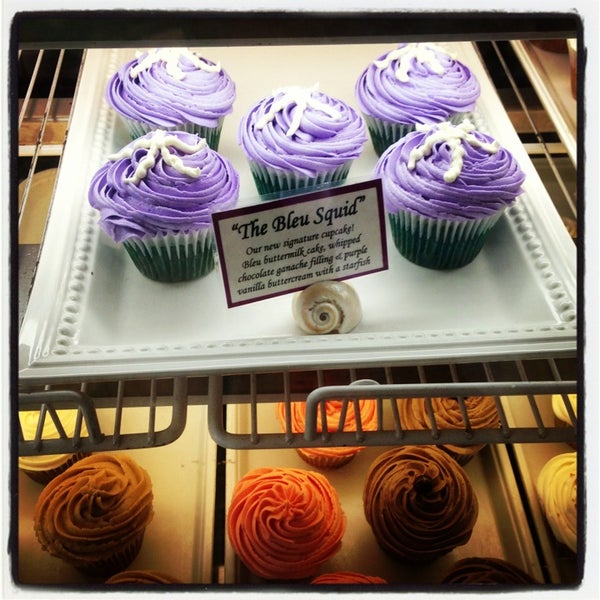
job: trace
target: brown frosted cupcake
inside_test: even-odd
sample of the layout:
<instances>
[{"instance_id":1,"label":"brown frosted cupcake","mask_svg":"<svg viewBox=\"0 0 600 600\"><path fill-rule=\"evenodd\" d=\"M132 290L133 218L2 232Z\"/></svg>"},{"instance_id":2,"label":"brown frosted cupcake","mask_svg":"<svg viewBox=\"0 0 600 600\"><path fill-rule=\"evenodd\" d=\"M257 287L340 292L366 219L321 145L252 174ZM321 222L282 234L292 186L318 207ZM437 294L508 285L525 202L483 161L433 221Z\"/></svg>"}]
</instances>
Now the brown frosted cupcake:
<instances>
[{"instance_id":1,"label":"brown frosted cupcake","mask_svg":"<svg viewBox=\"0 0 600 600\"><path fill-rule=\"evenodd\" d=\"M45 455L25 456L19 457L18 462L19 469L35 481L44 485L77 461L90 453L75 452L71 453ZM24 441L35 439L40 417L40 411L19 411L19 419ZM56 414L64 431L65 435L70 438L74 435L78 410L58 410ZM41 440L58 439L60 434L52 418L46 414L41 434ZM82 423L81 429L82 435L86 434L85 424Z\"/></svg>"},{"instance_id":2,"label":"brown frosted cupcake","mask_svg":"<svg viewBox=\"0 0 600 600\"><path fill-rule=\"evenodd\" d=\"M497 428L500 423L493 396L472 396L464 399L464 402L470 425L472 429ZM431 403L437 428L441 430L448 429L465 429L465 422L457 399L449 397L433 397ZM432 425L430 421L425 398L406 398L397 401L401 422L404 429L414 429L419 430L430 429ZM464 466L470 459L482 449L485 445L460 445L449 444L439 446Z\"/></svg>"},{"instance_id":3,"label":"brown frosted cupcake","mask_svg":"<svg viewBox=\"0 0 600 600\"><path fill-rule=\"evenodd\" d=\"M248 569L258 576L268 580L301 580L314 577L319 567L339 550L346 525L346 520L336 490L322 474L312 471L290 468L265 468L254 469L241 478L234 487L226 519L227 533L233 549Z\"/></svg>"},{"instance_id":4,"label":"brown frosted cupcake","mask_svg":"<svg viewBox=\"0 0 600 600\"><path fill-rule=\"evenodd\" d=\"M62 559L85 573L96 576L107 576L123 570L133 561L140 549L146 528L153 516L152 502L153 498L151 481L146 471L126 455L120 455L103 453L84 458L50 481L40 494L34 511L34 530L42 548L54 556Z\"/></svg>"},{"instance_id":5,"label":"brown frosted cupcake","mask_svg":"<svg viewBox=\"0 0 600 600\"><path fill-rule=\"evenodd\" d=\"M528 585L540 583L528 573L510 562L495 557L468 557L455 562L440 582L443 584L480 585L492 585L496 584L513 585Z\"/></svg>"},{"instance_id":6,"label":"brown frosted cupcake","mask_svg":"<svg viewBox=\"0 0 600 600\"><path fill-rule=\"evenodd\" d=\"M311 584L319 585L323 584L330 585L363 584L387 584L387 580L376 576L372 576L360 573L348 571L338 571L340 572L325 573L318 576L312 580Z\"/></svg>"},{"instance_id":7,"label":"brown frosted cupcake","mask_svg":"<svg viewBox=\"0 0 600 600\"><path fill-rule=\"evenodd\" d=\"M387 451L375 459L369 468L363 490L363 505L365 516L377 541L383 550L395 558L409 562L425 562L433 560L468 542L478 516L478 501L468 476L459 464L441 449L431 446L405 446Z\"/></svg>"},{"instance_id":8,"label":"brown frosted cupcake","mask_svg":"<svg viewBox=\"0 0 600 600\"><path fill-rule=\"evenodd\" d=\"M153 570L127 570L116 574L107 579L105 583L110 584L142 585L151 584L174 584L183 583L182 581L168 574Z\"/></svg>"},{"instance_id":9,"label":"brown frosted cupcake","mask_svg":"<svg viewBox=\"0 0 600 600\"><path fill-rule=\"evenodd\" d=\"M324 469L334 469L345 465L365 448L361 446L297 448L297 452L302 459L312 466ZM358 411L360 415L360 429L366 431L371 431L377 429L377 409L375 400L368 400L360 399L358 403ZM335 431L339 429L344 402L339 400L330 400L325 402L326 422L328 431ZM290 402L291 413L290 418L292 433L305 433L306 401ZM354 403L349 400L345 414L343 431L357 431L357 425L358 421ZM281 402L277 404L277 416L284 432L286 429L285 403ZM321 418L317 420L317 431L322 432Z\"/></svg>"}]
</instances>

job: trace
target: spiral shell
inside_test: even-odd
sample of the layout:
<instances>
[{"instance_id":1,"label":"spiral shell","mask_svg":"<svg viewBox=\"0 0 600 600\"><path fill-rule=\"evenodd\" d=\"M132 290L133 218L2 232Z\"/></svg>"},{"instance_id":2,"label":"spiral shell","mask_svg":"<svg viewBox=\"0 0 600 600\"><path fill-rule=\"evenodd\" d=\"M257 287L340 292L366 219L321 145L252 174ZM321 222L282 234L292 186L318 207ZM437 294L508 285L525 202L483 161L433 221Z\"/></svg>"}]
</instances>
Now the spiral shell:
<instances>
[{"instance_id":1,"label":"spiral shell","mask_svg":"<svg viewBox=\"0 0 600 600\"><path fill-rule=\"evenodd\" d=\"M292 310L295 321L304 332L312 334L347 333L356 327L362 318L360 301L354 289L348 284L338 281L322 281L314 284L295 294L292 304Z\"/></svg>"}]
</instances>

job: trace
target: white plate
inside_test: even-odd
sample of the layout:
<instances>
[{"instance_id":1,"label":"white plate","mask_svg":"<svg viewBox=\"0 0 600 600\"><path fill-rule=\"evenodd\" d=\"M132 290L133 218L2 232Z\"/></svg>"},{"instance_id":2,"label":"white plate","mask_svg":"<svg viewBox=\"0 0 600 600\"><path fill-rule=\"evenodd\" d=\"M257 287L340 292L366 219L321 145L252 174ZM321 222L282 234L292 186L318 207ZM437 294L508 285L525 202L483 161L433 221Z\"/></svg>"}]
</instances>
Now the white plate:
<instances>
[{"instance_id":1,"label":"white plate","mask_svg":"<svg viewBox=\"0 0 600 600\"><path fill-rule=\"evenodd\" d=\"M140 275L121 248L116 247L98 228L96 212L89 207L86 196L89 180L108 155L127 142L123 129L102 98L107 78L133 54L133 50L88 50L33 290L20 332L19 359L21 380L40 381L109 376L231 372L238 370L392 363L497 356L571 352L576 346L576 249L516 134L472 43L447 44L474 71L483 89L475 118L515 155L527 175L524 194L501 222L473 264L453 272L440 272L418 267L401 257L390 242L389 271L352 279L363 304L363 321L350 335L304 336L292 320L290 295L228 309L219 272L196 281L170 285L153 282ZM255 201L256 196L246 162L235 140L237 123L251 104L274 88L289 84L311 85L318 81L322 90L354 104L354 82L365 65L391 45L358 45L346 46L252 47L209 48L205 55L220 60L237 84L238 95L233 113L225 121L220 151L231 159L240 172L242 204ZM369 143L349 175L353 180L369 178L377 158Z\"/></svg>"}]
</instances>

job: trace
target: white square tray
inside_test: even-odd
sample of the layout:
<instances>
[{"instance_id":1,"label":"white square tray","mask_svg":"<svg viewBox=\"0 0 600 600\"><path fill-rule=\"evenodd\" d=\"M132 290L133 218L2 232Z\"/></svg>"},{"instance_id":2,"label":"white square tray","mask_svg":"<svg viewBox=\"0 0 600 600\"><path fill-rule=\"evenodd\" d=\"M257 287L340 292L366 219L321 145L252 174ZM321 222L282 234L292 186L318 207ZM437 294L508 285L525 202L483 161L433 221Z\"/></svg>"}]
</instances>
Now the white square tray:
<instances>
[{"instance_id":1,"label":"white square tray","mask_svg":"<svg viewBox=\"0 0 600 600\"><path fill-rule=\"evenodd\" d=\"M514 154L527 175L525 193L507 213L473 264L447 273L420 268L401 257L389 242L389 270L351 280L363 304L363 321L350 335L304 336L292 320L290 295L228 309L219 271L194 282L160 285L141 276L125 255L98 229L96 212L87 204L87 189L91 176L110 154L128 141L120 122L102 99L107 78L135 53L132 49L88 50L33 289L20 332L19 373L22 380L43 381L113 376L230 372L242 370L391 363L529 354L572 352L576 345L576 250L510 121L471 42L447 44L477 75L483 91L474 117ZM250 105L276 87L293 84L311 85L318 81L322 90L354 105L354 82L363 68L393 44L358 44L329 46L249 47L210 48L203 53L221 61L236 83L238 93L233 113L226 118L219 151L230 158L241 175L241 204L256 202L256 194L246 161L236 141L237 124ZM376 156L369 142L349 174L353 180L370 179Z\"/></svg>"}]
</instances>

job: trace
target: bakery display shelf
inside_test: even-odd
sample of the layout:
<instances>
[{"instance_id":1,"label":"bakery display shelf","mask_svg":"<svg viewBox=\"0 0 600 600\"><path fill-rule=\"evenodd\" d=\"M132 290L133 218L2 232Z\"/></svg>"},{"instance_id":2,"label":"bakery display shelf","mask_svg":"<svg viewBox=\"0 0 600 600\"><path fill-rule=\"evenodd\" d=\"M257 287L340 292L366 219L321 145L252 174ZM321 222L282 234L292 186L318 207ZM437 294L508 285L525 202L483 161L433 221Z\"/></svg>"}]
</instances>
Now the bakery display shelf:
<instances>
[{"instance_id":1,"label":"bakery display shelf","mask_svg":"<svg viewBox=\"0 0 600 600\"><path fill-rule=\"evenodd\" d=\"M552 120L557 133L566 148L569 157L575 166L577 165L577 102L571 92L569 54L548 51L536 46L529 41L513 40L511 44L531 82L542 104Z\"/></svg>"},{"instance_id":2,"label":"bakery display shelf","mask_svg":"<svg viewBox=\"0 0 600 600\"><path fill-rule=\"evenodd\" d=\"M213 439L222 447L246 449L286 448L353 444L358 441L365 446L397 445L415 443L489 443L574 442L577 438L577 422L573 419L572 427L558 428L546 417L548 393L576 393L577 363L573 355L560 358L515 359L489 362L425 363L418 365L393 365L378 368L324 369L313 371L278 371L142 380L126 380L87 382L67 386L63 383L39 389L32 387L23 390L19 410L39 410L48 419L59 419L56 410L70 407L78 410L89 434L81 436L81 423L73 436L56 439L19 439L19 451L22 456L68 452L74 449L92 451L131 448L147 448L171 443L179 437L190 422L189 406L207 404L206 427ZM408 396L454 396L462 404L464 395L495 395L499 411L504 408L498 396L529 395L523 407L531 417L525 426L511 424L503 413L499 429L473 430L466 420L464 428L452 431L433 428L422 431L405 431L399 421L395 404ZM326 435L318 434L320 404L327 398L351 399L366 397L378 398L378 430L358 432L328 431ZM307 397L315 418L305 435L268 429L260 418L259 406L276 402L305 401ZM226 413L244 405L250 406L249 429L235 432L227 428ZM134 429L123 429L124 414L131 410L144 410L144 418L139 420ZM170 421L159 430L154 414L158 410L169 411ZM100 413L112 415L110 421L98 419Z\"/></svg>"},{"instance_id":3,"label":"bakery display shelf","mask_svg":"<svg viewBox=\"0 0 600 600\"><path fill-rule=\"evenodd\" d=\"M331 470L320 470L306 464L292 448L271 452L240 450L228 450L226 468L226 500L225 507L229 505L234 484L248 471L261 467L286 467L316 470L324 474L336 490L347 519L347 526L340 551L320 567L319 572L355 571L384 578L393 589L414 586L431 586L436 584L454 561L469 556L491 556L507 560L524 569L541 582L545 581L505 447L497 445L487 447L468 463L465 469L474 487L479 505L479 516L469 543L432 562L420 565L403 562L392 558L379 547L364 516L362 500L363 487L367 471L372 461L388 448L367 447L342 468ZM266 583L250 572L237 557L228 540L226 541L222 580L225 584L252 585ZM245 430L251 417L250 407L240 405L227 412L228 426L233 430ZM262 404L256 408L273 429L277 427L273 406ZM293 584L285 583L286 589L293 589Z\"/></svg>"},{"instance_id":4,"label":"bakery display shelf","mask_svg":"<svg viewBox=\"0 0 600 600\"><path fill-rule=\"evenodd\" d=\"M469 267L448 274L415 267L390 248L389 270L351 280L363 303L363 320L350 335L303 336L292 320L289 294L228 310L220 274L216 271L198 281L167 286L145 279L99 229L95 212L87 206L86 191L92 172L125 141L123 129L102 99L107 77L135 51L131 49L87 51L33 288L20 330L19 377L23 383L46 383L140 376L167 377L281 369L310 369L331 366L364 366L437 360L448 361L544 354L560 355L576 348L576 251L539 177L518 138L471 42L449 44L458 57L471 67L481 83L482 95L473 118L508 147L528 174L524 194L500 222L480 256ZM257 96L283 84L281 72L294 72L294 83L311 85L318 80L323 90L353 104L354 72L388 48L389 44L344 44L329 46L291 46L280 52L269 46L210 48L210 55L218 56L237 84L238 94L233 113L225 121L220 149L240 171L242 203L257 201L248 168L234 137L240 117ZM354 180L369 177L377 156L369 144L350 172ZM248 60L261 71L250 75ZM202 298L204 310L198 310L198 298ZM50 294L57 302L46 302Z\"/></svg>"},{"instance_id":5,"label":"bakery display shelf","mask_svg":"<svg viewBox=\"0 0 600 600\"><path fill-rule=\"evenodd\" d=\"M154 518L146 529L141 550L129 568L148 569L166 572L188 584L210 584L213 580L213 542L216 536L214 528L216 473L216 446L205 433L206 409L205 405L189 407L190 423L177 441L166 447L138 450L127 450L126 454L147 471L152 481ZM49 593L54 585L58 590L72 585L82 587L103 582L80 572L60 559L51 556L41 548L33 529L33 516L37 499L43 487L19 471L18 482L18 511L17 551L14 564L15 582L19 582L23 593L39 594L41 590L35 586L44 586L45 593ZM145 417L143 409L137 408L124 414L124 427L135 428ZM161 406L157 413L157 422L167 423L170 418L167 408ZM100 414L100 420L112 420L112 414Z\"/></svg>"}]
</instances>

